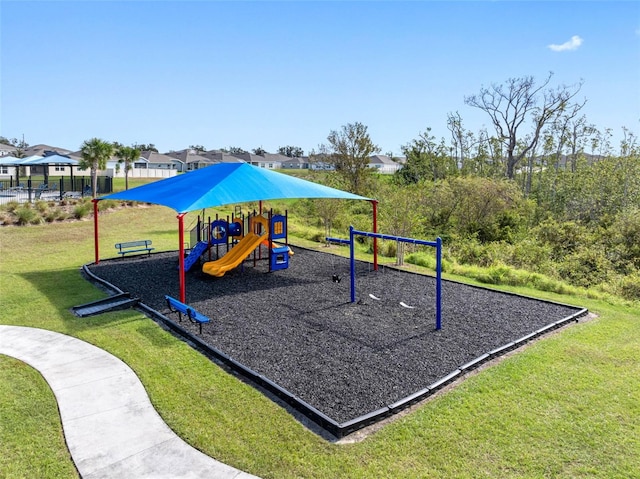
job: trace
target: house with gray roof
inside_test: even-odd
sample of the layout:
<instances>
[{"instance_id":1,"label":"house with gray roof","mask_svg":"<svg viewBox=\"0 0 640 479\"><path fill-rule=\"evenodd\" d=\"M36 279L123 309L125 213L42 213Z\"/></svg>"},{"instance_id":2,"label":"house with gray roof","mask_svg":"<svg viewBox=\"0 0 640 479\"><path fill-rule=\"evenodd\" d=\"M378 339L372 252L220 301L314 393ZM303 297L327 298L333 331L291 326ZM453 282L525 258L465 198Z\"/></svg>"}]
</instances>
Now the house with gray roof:
<instances>
[{"instance_id":1,"label":"house with gray roof","mask_svg":"<svg viewBox=\"0 0 640 479\"><path fill-rule=\"evenodd\" d=\"M0 157L5 156L13 155L17 150L17 148L11 145L0 143Z\"/></svg>"},{"instance_id":2,"label":"house with gray roof","mask_svg":"<svg viewBox=\"0 0 640 479\"><path fill-rule=\"evenodd\" d=\"M293 158L285 157L287 159L281 160L281 169L310 169L309 157L293 157Z\"/></svg>"},{"instance_id":3,"label":"house with gray roof","mask_svg":"<svg viewBox=\"0 0 640 479\"><path fill-rule=\"evenodd\" d=\"M273 161L269 161L263 156L246 152L244 153L235 153L231 155L241 160L254 166L257 166L262 168L266 168L270 169L279 168L279 163Z\"/></svg>"},{"instance_id":4,"label":"house with gray roof","mask_svg":"<svg viewBox=\"0 0 640 479\"><path fill-rule=\"evenodd\" d=\"M225 152L218 150L209 150L211 151L201 152L197 155L205 159L201 163L189 165L189 170L196 169L204 167L209 166L216 163L244 163L245 161L235 156Z\"/></svg>"},{"instance_id":5,"label":"house with gray roof","mask_svg":"<svg viewBox=\"0 0 640 479\"><path fill-rule=\"evenodd\" d=\"M62 148L44 144L38 144L27 147L23 151L25 156L45 156L58 155L65 156L73 152L67 149Z\"/></svg>"},{"instance_id":6,"label":"house with gray roof","mask_svg":"<svg viewBox=\"0 0 640 479\"><path fill-rule=\"evenodd\" d=\"M401 168L401 165L396 162L387 155L374 155L370 157L369 167L376 170L380 173L387 174L393 174Z\"/></svg>"}]
</instances>

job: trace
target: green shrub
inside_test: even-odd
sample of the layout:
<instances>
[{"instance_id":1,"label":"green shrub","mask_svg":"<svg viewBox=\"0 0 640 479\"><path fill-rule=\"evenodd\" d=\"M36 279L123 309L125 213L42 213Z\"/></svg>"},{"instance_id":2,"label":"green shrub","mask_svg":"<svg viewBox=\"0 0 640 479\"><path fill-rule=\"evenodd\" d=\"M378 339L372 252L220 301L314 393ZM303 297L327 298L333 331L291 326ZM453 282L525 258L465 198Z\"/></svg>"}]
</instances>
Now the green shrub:
<instances>
[{"instance_id":1,"label":"green shrub","mask_svg":"<svg viewBox=\"0 0 640 479\"><path fill-rule=\"evenodd\" d=\"M119 205L121 203L115 200L102 200L98 202L98 210L100 211L104 211L117 208Z\"/></svg>"},{"instance_id":2,"label":"green shrub","mask_svg":"<svg viewBox=\"0 0 640 479\"><path fill-rule=\"evenodd\" d=\"M557 272L558 276L571 284L583 287L588 288L607 281L612 272L612 266L602 249L592 247L588 248L580 248L568 256L557 265Z\"/></svg>"},{"instance_id":3,"label":"green shrub","mask_svg":"<svg viewBox=\"0 0 640 479\"><path fill-rule=\"evenodd\" d=\"M636 273L623 277L620 284L620 295L624 298L629 300L636 301L640 300L640 273Z\"/></svg>"},{"instance_id":4,"label":"green shrub","mask_svg":"<svg viewBox=\"0 0 640 479\"><path fill-rule=\"evenodd\" d=\"M36 210L40 213L43 214L48 210L49 206L48 202L41 200L37 200L34 205Z\"/></svg>"},{"instance_id":5,"label":"green shrub","mask_svg":"<svg viewBox=\"0 0 640 479\"><path fill-rule=\"evenodd\" d=\"M16 218L15 221L18 225L35 224L39 222L40 217L38 213L31 208L30 204L26 204L18 208L13 212Z\"/></svg>"},{"instance_id":6,"label":"green shrub","mask_svg":"<svg viewBox=\"0 0 640 479\"><path fill-rule=\"evenodd\" d=\"M381 255L385 257L395 257L397 253L397 243L394 241L379 241L378 243L379 247L378 248Z\"/></svg>"},{"instance_id":7,"label":"green shrub","mask_svg":"<svg viewBox=\"0 0 640 479\"><path fill-rule=\"evenodd\" d=\"M6 225L13 224L13 217L9 212L3 211L0 210L0 225Z\"/></svg>"},{"instance_id":8,"label":"green shrub","mask_svg":"<svg viewBox=\"0 0 640 479\"><path fill-rule=\"evenodd\" d=\"M91 210L91 205L87 203L79 203L74 207L73 212L73 214L74 218L78 219L82 219L83 218L89 214Z\"/></svg>"},{"instance_id":9,"label":"green shrub","mask_svg":"<svg viewBox=\"0 0 640 479\"><path fill-rule=\"evenodd\" d=\"M18 201L12 200L14 201L10 201L5 204L3 209L4 209L10 213L14 213L13 212L20 207L20 203L16 202Z\"/></svg>"},{"instance_id":10,"label":"green shrub","mask_svg":"<svg viewBox=\"0 0 640 479\"><path fill-rule=\"evenodd\" d=\"M57 216L57 213L55 209L53 209L48 211L44 214L44 218L45 222L50 223L55 221Z\"/></svg>"}]
</instances>

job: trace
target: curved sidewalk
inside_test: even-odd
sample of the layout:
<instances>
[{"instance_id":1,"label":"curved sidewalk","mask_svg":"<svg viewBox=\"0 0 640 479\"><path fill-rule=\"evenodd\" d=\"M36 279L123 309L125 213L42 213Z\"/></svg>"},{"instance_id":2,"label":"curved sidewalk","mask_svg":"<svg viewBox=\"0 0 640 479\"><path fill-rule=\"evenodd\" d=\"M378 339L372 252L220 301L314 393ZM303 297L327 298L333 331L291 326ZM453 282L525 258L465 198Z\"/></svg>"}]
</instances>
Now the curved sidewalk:
<instances>
[{"instance_id":1,"label":"curved sidewalk","mask_svg":"<svg viewBox=\"0 0 640 479\"><path fill-rule=\"evenodd\" d=\"M63 334L35 328L0 325L0 353L21 360L38 370L49 384L57 399L66 441L78 471L83 478L177 478L244 479L257 478L212 459L184 442L166 424L154 409L143 386L133 371L121 360L101 349L78 339Z\"/></svg>"}]
</instances>

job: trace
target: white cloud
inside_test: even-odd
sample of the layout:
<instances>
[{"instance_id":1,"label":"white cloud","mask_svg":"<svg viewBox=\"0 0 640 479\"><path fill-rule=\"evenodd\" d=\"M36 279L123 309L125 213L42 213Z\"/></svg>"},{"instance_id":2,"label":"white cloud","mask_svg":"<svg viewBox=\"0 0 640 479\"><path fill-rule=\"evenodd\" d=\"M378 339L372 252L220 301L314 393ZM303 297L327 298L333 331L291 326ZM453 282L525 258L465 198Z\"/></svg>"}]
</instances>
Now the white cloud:
<instances>
[{"instance_id":1,"label":"white cloud","mask_svg":"<svg viewBox=\"0 0 640 479\"><path fill-rule=\"evenodd\" d=\"M583 39L577 35L573 35L570 40L562 44L554 44L548 45L548 48L552 50L557 52L566 51L576 50L583 43Z\"/></svg>"}]
</instances>

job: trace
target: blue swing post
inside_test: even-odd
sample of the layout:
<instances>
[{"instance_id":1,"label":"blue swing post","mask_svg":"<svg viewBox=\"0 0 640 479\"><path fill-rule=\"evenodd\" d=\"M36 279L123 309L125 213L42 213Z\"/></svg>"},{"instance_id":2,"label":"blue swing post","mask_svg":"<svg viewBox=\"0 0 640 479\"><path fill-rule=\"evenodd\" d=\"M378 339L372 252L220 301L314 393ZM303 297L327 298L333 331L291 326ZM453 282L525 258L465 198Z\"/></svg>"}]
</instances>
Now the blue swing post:
<instances>
[{"instance_id":1,"label":"blue swing post","mask_svg":"<svg viewBox=\"0 0 640 479\"><path fill-rule=\"evenodd\" d=\"M356 235L375 238L385 239L416 244L430 246L436 248L436 330L440 330L442 326L442 239L438 236L435 241L428 241L411 238L369 232L359 231L350 226L349 231L349 241L336 238L325 238L329 241L336 242L340 244L348 243L350 248L350 274L351 296L351 303L355 302L355 260L354 237Z\"/></svg>"}]
</instances>

